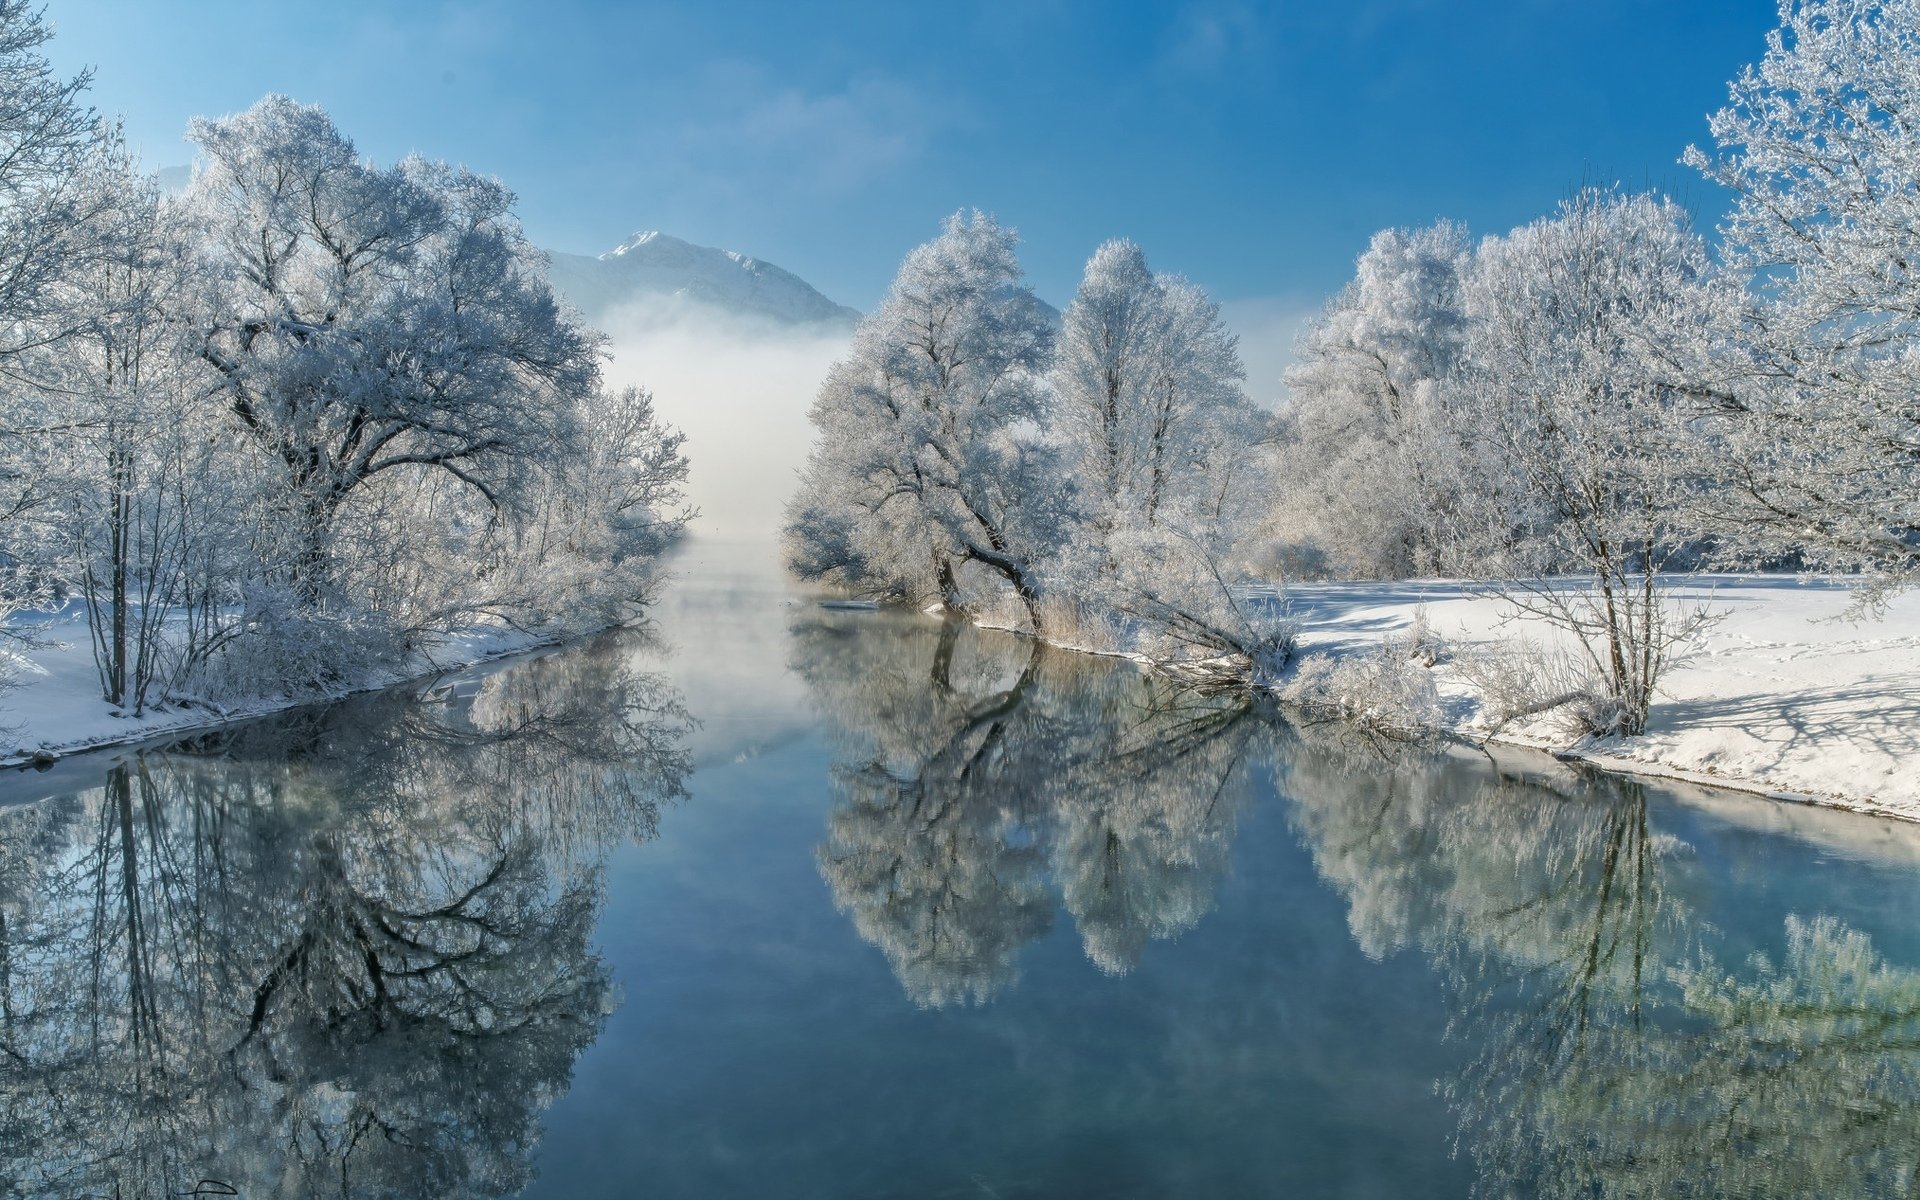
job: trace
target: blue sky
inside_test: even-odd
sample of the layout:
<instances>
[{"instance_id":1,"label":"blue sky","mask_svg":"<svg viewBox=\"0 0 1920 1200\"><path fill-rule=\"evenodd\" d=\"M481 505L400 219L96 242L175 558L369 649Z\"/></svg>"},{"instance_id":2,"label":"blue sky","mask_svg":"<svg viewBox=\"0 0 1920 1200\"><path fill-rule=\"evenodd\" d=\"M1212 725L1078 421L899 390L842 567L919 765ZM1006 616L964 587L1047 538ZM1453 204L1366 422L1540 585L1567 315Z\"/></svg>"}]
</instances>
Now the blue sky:
<instances>
[{"instance_id":1,"label":"blue sky","mask_svg":"<svg viewBox=\"0 0 1920 1200\"><path fill-rule=\"evenodd\" d=\"M1087 254L1104 237L1133 236L1158 268L1184 272L1224 299L1301 304L1338 288L1373 229L1455 216L1485 234L1537 216L1584 180L1666 188L1712 221L1724 200L1675 162L1740 67L1758 57L1778 15L1769 0L1501 0L1142 4L1031 0L1024 3L626 4L587 2L420 4L49 0L57 66L97 68L94 104L125 116L134 144L155 168L188 160L180 135L189 115L236 111L271 89L325 105L364 152L384 161L415 150L501 176L521 195L520 212L535 241L555 249L594 253L645 227L748 252L787 266L835 298L865 308L880 297L901 254L960 205L983 207L1022 230L1031 280L1045 298L1064 304Z\"/></svg>"}]
</instances>

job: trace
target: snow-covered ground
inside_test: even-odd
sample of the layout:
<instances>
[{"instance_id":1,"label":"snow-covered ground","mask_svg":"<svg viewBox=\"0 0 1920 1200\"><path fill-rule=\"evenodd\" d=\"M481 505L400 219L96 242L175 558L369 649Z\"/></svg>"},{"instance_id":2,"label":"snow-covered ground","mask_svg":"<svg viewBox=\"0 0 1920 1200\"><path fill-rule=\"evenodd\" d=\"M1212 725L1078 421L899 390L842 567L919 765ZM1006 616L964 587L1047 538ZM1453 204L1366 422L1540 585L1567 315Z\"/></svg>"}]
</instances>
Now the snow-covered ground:
<instances>
[{"instance_id":1,"label":"snow-covered ground","mask_svg":"<svg viewBox=\"0 0 1920 1200\"><path fill-rule=\"evenodd\" d=\"M1879 618L1846 619L1850 591L1838 582L1781 576L1702 576L1673 591L1680 603L1707 602L1725 615L1687 659L1667 674L1644 736L1579 747L1578 754L1608 767L1754 790L1920 820L1920 594L1900 595ZM1456 581L1401 581L1295 586L1286 599L1301 628L1301 655L1358 653L1377 647L1383 636L1406 631L1423 605L1432 628L1456 649L1516 635L1551 643L1553 632L1532 619L1513 620L1511 607ZM1478 695L1454 662L1443 660L1435 670L1446 718L1456 731L1470 735L1484 723ZM1506 730L1501 738L1535 746L1550 743L1549 727L1538 722L1522 731Z\"/></svg>"},{"instance_id":2,"label":"snow-covered ground","mask_svg":"<svg viewBox=\"0 0 1920 1200\"><path fill-rule=\"evenodd\" d=\"M42 631L51 646L29 651L11 689L0 689L0 767L27 762L38 756L60 756L108 746L140 742L267 713L326 698L312 695L264 697L217 711L202 706L168 706L136 718L117 714L102 699L83 614L73 609ZM526 651L549 640L503 626L481 626L441 639L358 688L342 690L339 695L386 686Z\"/></svg>"}]
</instances>

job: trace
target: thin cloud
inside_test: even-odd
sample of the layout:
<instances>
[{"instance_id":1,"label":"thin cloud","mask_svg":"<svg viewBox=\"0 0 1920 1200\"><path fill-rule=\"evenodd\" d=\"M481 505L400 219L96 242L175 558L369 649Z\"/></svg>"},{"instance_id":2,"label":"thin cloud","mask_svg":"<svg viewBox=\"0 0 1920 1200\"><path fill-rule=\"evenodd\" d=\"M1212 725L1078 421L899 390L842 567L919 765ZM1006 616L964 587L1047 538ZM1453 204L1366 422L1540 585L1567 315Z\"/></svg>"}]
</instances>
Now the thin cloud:
<instances>
[{"instance_id":1,"label":"thin cloud","mask_svg":"<svg viewBox=\"0 0 1920 1200\"><path fill-rule=\"evenodd\" d=\"M678 170L717 189L766 195L800 191L818 199L854 194L918 161L932 140L951 123L952 114L933 105L908 83L883 75L863 75L831 90L814 90L774 81L759 67L736 63L711 67L700 91L707 99L705 114L680 128L673 147Z\"/></svg>"},{"instance_id":2,"label":"thin cloud","mask_svg":"<svg viewBox=\"0 0 1920 1200\"><path fill-rule=\"evenodd\" d=\"M1263 52L1269 41L1269 21L1253 6L1243 3L1202 3L1189 5L1178 12L1164 36L1160 60L1162 67L1181 73L1213 73Z\"/></svg>"}]
</instances>

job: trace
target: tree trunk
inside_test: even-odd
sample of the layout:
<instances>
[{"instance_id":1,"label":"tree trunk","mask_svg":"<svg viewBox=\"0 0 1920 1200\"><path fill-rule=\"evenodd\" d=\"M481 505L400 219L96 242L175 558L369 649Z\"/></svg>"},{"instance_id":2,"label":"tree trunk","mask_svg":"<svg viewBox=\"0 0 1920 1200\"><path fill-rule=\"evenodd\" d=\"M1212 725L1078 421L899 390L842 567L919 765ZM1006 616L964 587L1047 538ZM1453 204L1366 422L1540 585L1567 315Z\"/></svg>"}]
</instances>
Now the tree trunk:
<instances>
[{"instance_id":1,"label":"tree trunk","mask_svg":"<svg viewBox=\"0 0 1920 1200\"><path fill-rule=\"evenodd\" d=\"M299 504L300 545L291 569L290 576L295 594L303 607L310 610L321 606L331 571L329 536L337 502L326 492L309 492Z\"/></svg>"},{"instance_id":2,"label":"tree trunk","mask_svg":"<svg viewBox=\"0 0 1920 1200\"><path fill-rule=\"evenodd\" d=\"M111 624L109 655L109 703L126 704L129 685L127 631L129 541L132 518L132 453L123 446L115 446L111 453L112 488L110 526L110 590Z\"/></svg>"},{"instance_id":3,"label":"tree trunk","mask_svg":"<svg viewBox=\"0 0 1920 1200\"><path fill-rule=\"evenodd\" d=\"M937 556L937 580L941 591L942 603L949 611L957 613L964 611L961 601L957 581L953 568L952 560L943 553Z\"/></svg>"}]
</instances>

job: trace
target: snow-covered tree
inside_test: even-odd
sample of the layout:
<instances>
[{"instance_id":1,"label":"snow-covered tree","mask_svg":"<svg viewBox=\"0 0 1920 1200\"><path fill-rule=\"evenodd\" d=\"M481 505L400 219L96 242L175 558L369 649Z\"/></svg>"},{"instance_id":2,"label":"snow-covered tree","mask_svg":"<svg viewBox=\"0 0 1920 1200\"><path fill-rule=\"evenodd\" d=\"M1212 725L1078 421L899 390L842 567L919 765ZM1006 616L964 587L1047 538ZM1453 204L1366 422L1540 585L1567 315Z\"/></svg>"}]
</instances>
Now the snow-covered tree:
<instances>
[{"instance_id":1,"label":"snow-covered tree","mask_svg":"<svg viewBox=\"0 0 1920 1200\"><path fill-rule=\"evenodd\" d=\"M0 681L19 632L4 620L18 606L44 599L53 577L31 546L43 531L25 522L58 491L54 466L60 454L61 414L50 411L36 371L64 342L76 314L62 303L60 284L87 260L99 238L93 221L99 194L85 187L88 164L104 134L96 114L81 103L90 76L60 78L41 52L52 32L31 0L0 0Z\"/></svg>"},{"instance_id":2,"label":"snow-covered tree","mask_svg":"<svg viewBox=\"0 0 1920 1200\"><path fill-rule=\"evenodd\" d=\"M1059 473L1036 435L1049 407L1044 375L1052 361L1054 334L1044 309L1020 280L1015 233L980 213L948 217L941 235L908 254L885 300L856 330L848 357L833 366L811 412L818 435L787 517L787 562L800 577L829 581L862 593L942 602L955 611L976 610L1011 590L1036 628L1041 624L1038 559L1061 533L1056 519Z\"/></svg>"},{"instance_id":3,"label":"snow-covered tree","mask_svg":"<svg viewBox=\"0 0 1920 1200\"><path fill-rule=\"evenodd\" d=\"M653 594L658 557L677 539L693 512L682 501L688 469L684 435L658 417L651 392L630 387L599 393L573 415L577 426L567 441L579 450L563 460L542 461L522 519L490 531L478 553L488 567L484 605L571 623L582 628L625 624ZM441 570L450 577L463 575L458 560L449 560ZM456 594L454 617L463 605Z\"/></svg>"},{"instance_id":4,"label":"snow-covered tree","mask_svg":"<svg viewBox=\"0 0 1920 1200\"><path fill-rule=\"evenodd\" d=\"M1692 432L1671 365L1686 358L1687 344L1704 344L1718 309L1706 250L1683 209L1663 198L1584 188L1550 217L1482 243L1462 289L1468 322L1465 357L1448 410L1460 440L1477 439L1492 452L1455 522L1479 573L1516 604L1576 634L1599 683L1588 724L1594 732L1638 733L1669 654L1697 623L1667 612L1659 577L1687 541L1676 514L1690 497ZM1584 577L1565 581L1549 578L1562 572Z\"/></svg>"},{"instance_id":5,"label":"snow-covered tree","mask_svg":"<svg viewBox=\"0 0 1920 1200\"><path fill-rule=\"evenodd\" d=\"M1102 543L1110 536L1136 494L1144 453L1144 420L1149 408L1148 385L1163 336L1162 287L1149 268L1143 251L1131 241L1116 239L1102 244L1088 261L1079 291L1065 313L1054 382L1057 398L1055 424L1079 483L1078 498L1086 522Z\"/></svg>"},{"instance_id":6,"label":"snow-covered tree","mask_svg":"<svg viewBox=\"0 0 1920 1200\"><path fill-rule=\"evenodd\" d=\"M290 544L283 568L294 595L310 606L326 597L343 541L335 520L375 481L394 476L414 487L429 476L455 480L494 513L513 506L530 460L565 441L565 416L597 388L596 339L563 314L511 209L512 194L496 181L414 157L388 169L368 165L322 110L270 95L242 115L194 122L190 133L205 157L186 198L212 281L205 294L201 354L217 375L217 393L242 433L281 470Z\"/></svg>"},{"instance_id":7,"label":"snow-covered tree","mask_svg":"<svg viewBox=\"0 0 1920 1200\"><path fill-rule=\"evenodd\" d=\"M1713 514L1718 523L1749 533L1764 551L1808 551L1837 568L1868 568L1888 587L1920 581L1920 317L1920 32L1920 3L1915 0L1784 0L1764 58L1731 83L1729 104L1709 120L1715 150L1688 149L1685 160L1737 196L1723 231L1724 260L1751 282L1753 308L1732 332L1731 356L1747 375L1741 386L1708 392L1723 415L1728 503Z\"/></svg>"},{"instance_id":8,"label":"snow-covered tree","mask_svg":"<svg viewBox=\"0 0 1920 1200\"><path fill-rule=\"evenodd\" d=\"M1054 426L1075 476L1077 498L1090 531L1102 543L1131 528L1217 523L1227 512L1229 498L1248 481L1235 477L1258 433L1240 384L1245 375L1235 336L1225 328L1216 306L1201 289L1179 278L1151 273L1141 249L1127 240L1113 240L1101 245L1088 262L1079 292L1066 313L1054 383L1058 399Z\"/></svg>"},{"instance_id":9,"label":"snow-covered tree","mask_svg":"<svg viewBox=\"0 0 1920 1200\"><path fill-rule=\"evenodd\" d=\"M1356 275L1298 340L1296 365L1289 371L1275 518L1278 540L1292 548L1291 558L1313 558L1343 575L1394 577L1444 570L1445 520L1453 505L1462 453L1439 413L1440 385L1456 368L1465 326L1459 295L1460 276L1471 256L1466 229L1449 221L1422 229L1388 229L1375 235L1357 262Z\"/></svg>"},{"instance_id":10,"label":"snow-covered tree","mask_svg":"<svg viewBox=\"0 0 1920 1200\"><path fill-rule=\"evenodd\" d=\"M191 352L191 334L183 316L198 278L176 210L110 138L88 162L76 187L93 211L97 245L57 290L67 336L34 369L45 412L57 417L45 461L46 480L59 494L39 511L44 560L85 602L105 702L142 711L156 682L179 682L217 633L192 621L167 623L182 610L208 614L232 602L244 558L234 531L245 524L247 482L216 449L225 438L194 393L204 383Z\"/></svg>"},{"instance_id":11,"label":"snow-covered tree","mask_svg":"<svg viewBox=\"0 0 1920 1200\"><path fill-rule=\"evenodd\" d=\"M0 311L8 318L0 336L0 356L16 355L50 343L68 328L63 319L73 315L59 303L55 288L98 241L90 221L103 198L85 186L85 167L105 133L97 113L81 104L90 74L64 79L56 75L41 50L53 33L30 0L0 0L0 230Z\"/></svg>"},{"instance_id":12,"label":"snow-covered tree","mask_svg":"<svg viewBox=\"0 0 1920 1200\"><path fill-rule=\"evenodd\" d=\"M1174 657L1229 655L1255 661L1274 649L1227 590L1230 565L1265 500L1261 418L1240 390L1244 373L1235 336L1226 328L1215 305L1200 288L1176 276L1154 274L1136 244L1116 239L1101 245L1088 262L1079 293L1065 314L1061 356L1053 378L1057 399L1053 428L1078 514L1078 532L1049 565L1055 592L1072 614L1076 639Z\"/></svg>"},{"instance_id":13,"label":"snow-covered tree","mask_svg":"<svg viewBox=\"0 0 1920 1200\"><path fill-rule=\"evenodd\" d=\"M1160 276L1164 324L1146 393L1144 461L1142 465L1143 520L1149 530L1165 526L1212 530L1226 542L1240 536L1240 520L1251 511L1238 503L1251 483L1248 472L1263 425L1244 394L1245 369L1239 354L1237 336L1228 330L1215 303L1197 286L1177 276Z\"/></svg>"},{"instance_id":14,"label":"snow-covered tree","mask_svg":"<svg viewBox=\"0 0 1920 1200\"><path fill-rule=\"evenodd\" d=\"M88 78L59 79L40 53L50 31L25 0L0 0L0 684L30 628L4 618L21 606L82 599L106 703L139 712L149 703L283 692L385 671L423 635L485 620L570 633L627 621L650 593L655 559L685 526L683 440L639 389L609 395L600 384L601 339L566 315L499 182L416 157L386 168L363 160L323 111L271 95L243 114L192 124L202 155L185 196L164 198L127 155L118 130L79 104Z\"/></svg>"}]
</instances>

